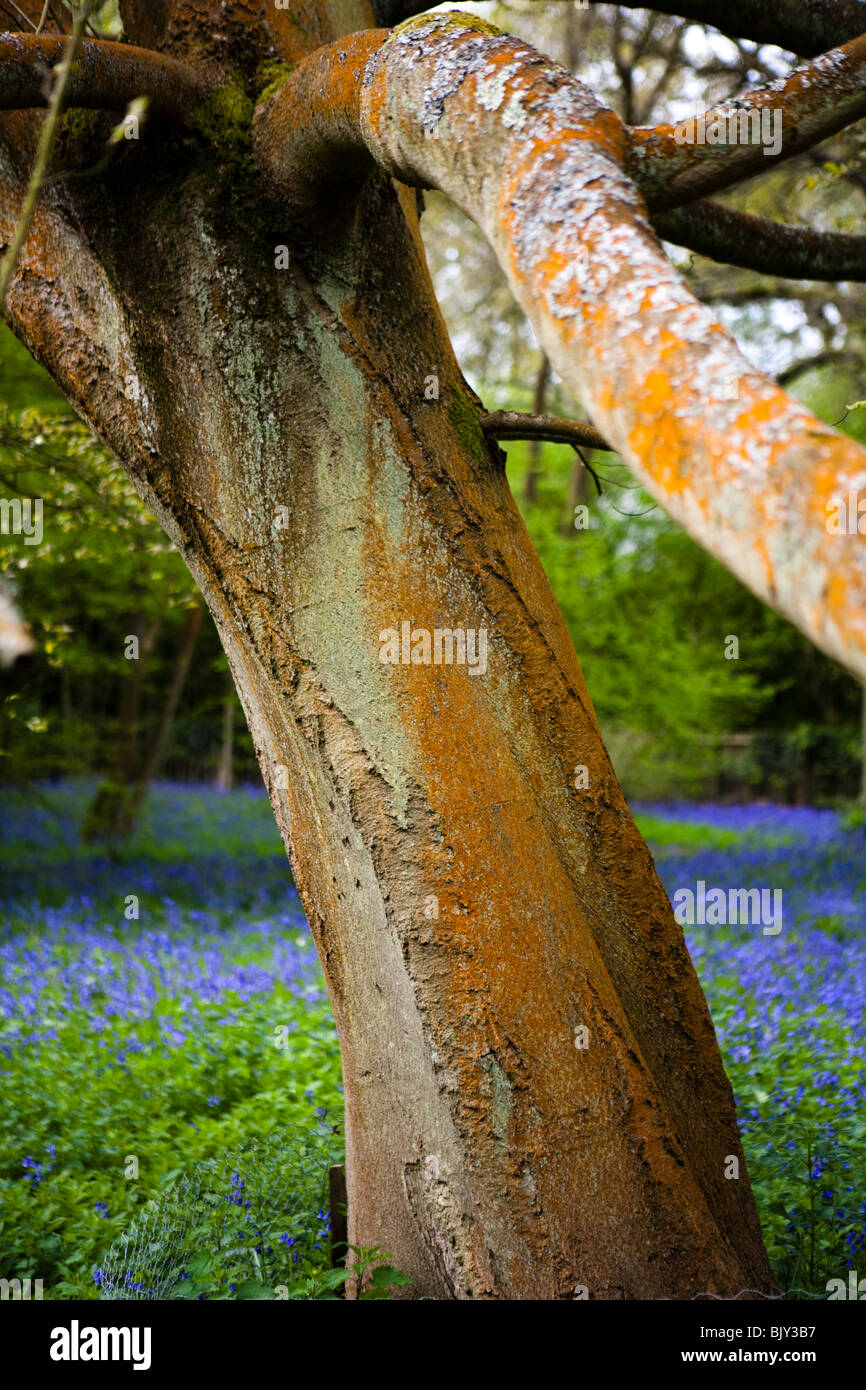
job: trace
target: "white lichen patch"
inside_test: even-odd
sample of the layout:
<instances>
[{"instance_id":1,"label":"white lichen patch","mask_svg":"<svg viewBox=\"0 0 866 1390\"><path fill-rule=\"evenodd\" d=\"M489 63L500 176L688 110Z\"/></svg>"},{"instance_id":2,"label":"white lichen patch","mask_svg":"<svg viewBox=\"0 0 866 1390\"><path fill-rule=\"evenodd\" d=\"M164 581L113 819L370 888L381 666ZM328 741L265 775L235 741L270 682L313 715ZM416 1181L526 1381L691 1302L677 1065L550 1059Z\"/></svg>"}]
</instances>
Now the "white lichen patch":
<instances>
[{"instance_id":1,"label":"white lichen patch","mask_svg":"<svg viewBox=\"0 0 866 1390\"><path fill-rule=\"evenodd\" d=\"M508 129L521 130L527 121L527 114L523 107L519 93L515 93L509 101L502 114L502 123Z\"/></svg>"},{"instance_id":2,"label":"white lichen patch","mask_svg":"<svg viewBox=\"0 0 866 1390\"><path fill-rule=\"evenodd\" d=\"M492 111L498 110L504 99L510 74L505 68L490 76L479 76L476 85L477 96L479 103L485 110Z\"/></svg>"}]
</instances>

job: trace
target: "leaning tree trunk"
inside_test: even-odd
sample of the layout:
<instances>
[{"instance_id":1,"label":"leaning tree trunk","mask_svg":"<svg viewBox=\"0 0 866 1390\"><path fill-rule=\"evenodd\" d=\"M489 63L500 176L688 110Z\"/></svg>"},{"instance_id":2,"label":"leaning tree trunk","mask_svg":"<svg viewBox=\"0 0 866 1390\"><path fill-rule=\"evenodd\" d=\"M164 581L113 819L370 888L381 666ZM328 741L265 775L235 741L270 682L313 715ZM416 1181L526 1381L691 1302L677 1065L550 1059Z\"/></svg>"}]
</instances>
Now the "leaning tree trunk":
<instances>
[{"instance_id":1,"label":"leaning tree trunk","mask_svg":"<svg viewBox=\"0 0 866 1390\"><path fill-rule=\"evenodd\" d=\"M414 194L375 175L342 218L310 239L264 191L251 160L242 97L225 93L206 107L208 143L156 134L123 150L110 175L52 186L43 200L8 304L13 327L118 455L189 564L220 630L329 986L344 1062L350 1241L384 1246L415 1282L410 1294L446 1298L597 1298L682 1298L773 1287L738 1137L734 1105L703 996L670 905L611 768L572 644L506 482L502 457L480 432L477 404L460 375L432 291L418 234ZM379 634L406 621L415 629L474 628L490 635L487 673L463 665L383 664ZM6 239L27 157L28 122L11 117L23 155L15 167L6 140L0 192ZM67 131L65 155L93 162L109 118Z\"/></svg>"}]
</instances>

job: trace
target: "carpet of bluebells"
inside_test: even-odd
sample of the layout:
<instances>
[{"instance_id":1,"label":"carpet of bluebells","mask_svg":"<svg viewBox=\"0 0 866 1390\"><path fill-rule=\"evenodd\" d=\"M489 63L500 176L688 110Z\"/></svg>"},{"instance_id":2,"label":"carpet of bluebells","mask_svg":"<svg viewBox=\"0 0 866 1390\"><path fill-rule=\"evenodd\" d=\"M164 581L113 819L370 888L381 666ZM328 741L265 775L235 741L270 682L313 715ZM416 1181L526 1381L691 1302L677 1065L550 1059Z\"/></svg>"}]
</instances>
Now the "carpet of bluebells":
<instances>
[{"instance_id":1,"label":"carpet of bluebells","mask_svg":"<svg viewBox=\"0 0 866 1390\"><path fill-rule=\"evenodd\" d=\"M315 953L266 796L259 792L217 797L208 789L160 788L151 795L140 830L120 859L81 846L78 832L94 787L69 784L1 798L0 828L0 1277L43 1278L45 1298L98 1297L104 1255L152 1197L194 1166L280 1135L302 1135L306 1153L312 1126L323 1132L319 1166L293 1196L292 1224L278 1243L289 1267L277 1273L303 1282L331 1259L321 1180L329 1163L340 1161L341 1086L339 1048Z\"/></svg>"},{"instance_id":2,"label":"carpet of bluebells","mask_svg":"<svg viewBox=\"0 0 866 1390\"><path fill-rule=\"evenodd\" d=\"M857 1266L866 1275L866 857L866 836L859 816L842 817L834 811L759 805L740 807L668 804L636 807L653 849L660 875L670 896L703 880L705 887L782 890L782 929L778 935L763 934L762 925L684 926L688 947L709 1002L726 1067L736 1097L744 1147L770 1254L781 1286L797 1295L826 1297L826 1282ZM655 824L665 826L665 846L652 845ZM695 835L709 829L705 847L696 847Z\"/></svg>"},{"instance_id":3,"label":"carpet of bluebells","mask_svg":"<svg viewBox=\"0 0 866 1390\"><path fill-rule=\"evenodd\" d=\"M341 1159L339 1047L310 938L265 795L251 789L220 798L208 789L160 787L152 794L136 836L119 856L82 846L78 832L94 787L70 783L2 795L0 820L0 1277L42 1278L46 1298L98 1297L106 1279L118 1277L118 1240L147 1230L151 1200L233 1156L221 1210L247 1202L261 1170L290 1174L290 1192L253 1248L252 1276L214 1260L214 1242L202 1226L199 1250L185 1252L176 1269L178 1297L255 1297L278 1281L295 1297L328 1297L328 1219L323 1184L328 1164ZM866 831L833 812L759 806L740 808L676 804L637 808L666 887L777 888L783 891L783 928L773 937L750 925L685 927L688 945L708 998L737 1102L749 1169L777 1278L794 1297L826 1297L826 1282L859 1265L866 1276L866 1034L866 933L863 919ZM126 1273L132 1297L145 1286Z\"/></svg>"}]
</instances>

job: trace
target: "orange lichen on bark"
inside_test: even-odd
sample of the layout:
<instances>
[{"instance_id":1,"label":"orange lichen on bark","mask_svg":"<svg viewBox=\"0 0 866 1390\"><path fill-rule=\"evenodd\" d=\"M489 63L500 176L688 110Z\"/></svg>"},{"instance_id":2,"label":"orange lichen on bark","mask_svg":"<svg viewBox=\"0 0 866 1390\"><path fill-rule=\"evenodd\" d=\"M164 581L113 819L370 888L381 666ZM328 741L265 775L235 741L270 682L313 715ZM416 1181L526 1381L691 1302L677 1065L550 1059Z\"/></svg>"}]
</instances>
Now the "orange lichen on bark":
<instances>
[{"instance_id":1,"label":"orange lichen on bark","mask_svg":"<svg viewBox=\"0 0 866 1390\"><path fill-rule=\"evenodd\" d=\"M489 628L494 636L487 675L476 679L462 666L384 665L379 676L412 755L411 772L432 822L422 858L402 868L389 904L424 1005L425 1025L461 1143L477 1157L462 1209L465 1221L485 1227L504 1198L510 1219L497 1251L496 1287L516 1297L567 1297L593 1261L593 1296L631 1296L639 1286L667 1297L688 1285L688 1255L678 1273L668 1247L698 1251L711 1283L721 1290L738 1281L713 1250L719 1236L707 1196L692 1172L694 1157L680 1116L671 1113L632 1016L626 1014L606 951L624 971L642 972L629 937L631 886L620 862L600 863L595 851L597 819L613 809L627 818L562 619L544 629L534 618L550 600L526 564L519 564L524 593L518 598L506 558L526 543L505 480L491 472L484 484L498 493L482 506L478 481L455 439L437 436L423 507L408 494L401 526L377 523L376 481L372 479L364 588L371 640L404 613L418 629L459 625ZM655 959L667 952L668 981L688 967L661 891L651 907ZM618 902L621 921L599 934L594 918L601 894ZM491 1296L482 1267L468 1272L463 1296ZM575 762L587 766L592 792L576 796L570 787ZM479 537L464 520L476 510L493 519ZM580 1052L572 1036L579 1025L590 1029L593 1047ZM502 862L519 865L519 885L502 878ZM438 496L446 456L450 507ZM378 850L397 852L398 836L382 835ZM543 1226L554 1219L558 1229L549 1250ZM451 1176L443 1158L438 1177L445 1192ZM437 901L432 918L422 911L431 893ZM455 563L464 550L476 557L468 566ZM534 690L531 708L520 697L524 687Z\"/></svg>"}]
</instances>

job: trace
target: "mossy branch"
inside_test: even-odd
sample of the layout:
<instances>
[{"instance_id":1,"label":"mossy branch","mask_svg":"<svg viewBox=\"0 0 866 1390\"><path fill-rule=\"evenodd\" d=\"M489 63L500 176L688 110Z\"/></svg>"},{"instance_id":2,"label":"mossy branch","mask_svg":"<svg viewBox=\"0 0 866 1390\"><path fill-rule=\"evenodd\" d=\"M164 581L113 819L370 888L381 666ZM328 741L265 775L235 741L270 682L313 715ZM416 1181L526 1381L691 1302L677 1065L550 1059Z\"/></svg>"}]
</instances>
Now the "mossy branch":
<instances>
[{"instance_id":1,"label":"mossy branch","mask_svg":"<svg viewBox=\"0 0 866 1390\"><path fill-rule=\"evenodd\" d=\"M59 98L61 106L105 110L123 110L134 98L148 97L150 116L188 122L207 93L207 86L196 70L178 61L147 49L105 40L83 39L83 27L75 47L75 61L66 68L63 88ZM74 36L8 34L0 36L0 109L10 110L49 106L57 87L51 81L52 69L58 73Z\"/></svg>"}]
</instances>

